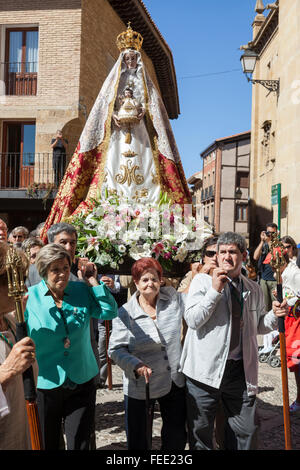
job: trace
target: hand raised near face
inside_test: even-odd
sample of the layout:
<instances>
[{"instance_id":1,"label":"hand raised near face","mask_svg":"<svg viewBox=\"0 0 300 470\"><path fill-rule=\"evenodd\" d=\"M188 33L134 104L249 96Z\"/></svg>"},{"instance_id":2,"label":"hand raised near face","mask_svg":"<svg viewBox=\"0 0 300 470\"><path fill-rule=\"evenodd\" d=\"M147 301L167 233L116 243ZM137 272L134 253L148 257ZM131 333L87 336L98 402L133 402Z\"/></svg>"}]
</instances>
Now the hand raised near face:
<instances>
[{"instance_id":1,"label":"hand raised near face","mask_svg":"<svg viewBox=\"0 0 300 470\"><path fill-rule=\"evenodd\" d=\"M263 241L263 242L267 240L267 236L265 231L262 231L260 235L261 241Z\"/></svg>"},{"instance_id":2,"label":"hand raised near face","mask_svg":"<svg viewBox=\"0 0 300 470\"><path fill-rule=\"evenodd\" d=\"M212 277L212 286L216 291L221 292L228 281L227 273L228 272L221 268L216 268L213 270Z\"/></svg>"},{"instance_id":3,"label":"hand raised near face","mask_svg":"<svg viewBox=\"0 0 300 470\"><path fill-rule=\"evenodd\" d=\"M101 279L102 282L108 287L112 289L114 288L114 280L108 276L102 276Z\"/></svg>"},{"instance_id":4,"label":"hand raised near face","mask_svg":"<svg viewBox=\"0 0 300 470\"><path fill-rule=\"evenodd\" d=\"M199 272L207 274L210 274L211 271L218 267L217 260L213 258L212 258L205 262L205 263L201 268Z\"/></svg>"}]
</instances>

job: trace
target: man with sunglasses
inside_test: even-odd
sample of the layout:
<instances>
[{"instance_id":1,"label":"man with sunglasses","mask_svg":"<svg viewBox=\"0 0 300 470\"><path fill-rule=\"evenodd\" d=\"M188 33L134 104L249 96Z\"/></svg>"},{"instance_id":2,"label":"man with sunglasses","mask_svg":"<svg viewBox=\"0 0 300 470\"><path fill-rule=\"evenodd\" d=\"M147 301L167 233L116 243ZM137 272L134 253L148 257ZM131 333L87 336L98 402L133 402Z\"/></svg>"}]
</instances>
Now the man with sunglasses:
<instances>
[{"instance_id":1,"label":"man with sunglasses","mask_svg":"<svg viewBox=\"0 0 300 470\"><path fill-rule=\"evenodd\" d=\"M273 292L276 287L276 281L271 267L269 263L264 263L265 259L270 251L270 244L272 240L272 235L277 233L278 229L276 223L268 223L266 226L266 231L262 231L260 236L261 240L255 251L254 250L253 259L258 262L258 269L260 273L260 280L259 282L264 294L265 304L268 311L271 309L272 303L275 299Z\"/></svg>"},{"instance_id":2,"label":"man with sunglasses","mask_svg":"<svg viewBox=\"0 0 300 470\"><path fill-rule=\"evenodd\" d=\"M277 327L277 316L284 316L289 312L285 299L281 305L277 300L273 304L273 310L266 313L262 291L259 285L241 274L242 265L247 256L246 241L241 235L231 232L227 232L219 236L217 244L217 255L218 265L210 275L199 273L193 279L187 297L184 317L188 327L181 359L181 371L186 375L187 399L187 418L190 450L204 450L213 449L213 428L218 406L221 400L224 407L225 417L235 438L225 443L226 450L246 450L255 449L256 426L255 421L256 395L258 388L258 357L257 334L265 334Z\"/></svg>"}]
</instances>

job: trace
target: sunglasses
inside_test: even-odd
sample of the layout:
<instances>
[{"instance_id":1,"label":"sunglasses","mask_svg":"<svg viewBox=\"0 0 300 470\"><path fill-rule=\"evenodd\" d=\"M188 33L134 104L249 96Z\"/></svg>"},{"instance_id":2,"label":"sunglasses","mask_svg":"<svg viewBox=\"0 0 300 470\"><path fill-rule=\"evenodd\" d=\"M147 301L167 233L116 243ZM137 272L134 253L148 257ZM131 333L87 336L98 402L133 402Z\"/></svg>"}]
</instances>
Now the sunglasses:
<instances>
[{"instance_id":1,"label":"sunglasses","mask_svg":"<svg viewBox=\"0 0 300 470\"><path fill-rule=\"evenodd\" d=\"M209 257L210 258L211 258L217 254L217 252L212 250L208 250L205 252L205 256Z\"/></svg>"},{"instance_id":2,"label":"sunglasses","mask_svg":"<svg viewBox=\"0 0 300 470\"><path fill-rule=\"evenodd\" d=\"M284 249L286 249L292 248L292 245L288 244L290 245L286 245L285 244Z\"/></svg>"}]
</instances>

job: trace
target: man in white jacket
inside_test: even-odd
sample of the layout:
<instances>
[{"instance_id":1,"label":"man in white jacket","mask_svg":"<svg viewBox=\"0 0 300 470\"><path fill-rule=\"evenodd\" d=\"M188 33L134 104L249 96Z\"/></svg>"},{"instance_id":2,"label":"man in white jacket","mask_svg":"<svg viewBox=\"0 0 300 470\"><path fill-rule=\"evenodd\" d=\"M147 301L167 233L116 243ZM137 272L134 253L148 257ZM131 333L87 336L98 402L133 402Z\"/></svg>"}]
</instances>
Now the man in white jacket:
<instances>
[{"instance_id":1,"label":"man in white jacket","mask_svg":"<svg viewBox=\"0 0 300 470\"><path fill-rule=\"evenodd\" d=\"M235 448L239 450L255 449L255 435L256 427L254 423L258 374L258 357L257 334L265 334L277 327L277 317L288 314L286 303L273 302L273 309L266 314L262 290L258 284L241 275L242 264L247 255L245 238L231 231L219 236L217 247L218 251L218 266L213 272L212 276L205 274L196 275L191 284L186 303L185 318L188 328L181 360L181 369L187 379L187 406L190 449L213 449L213 428L218 402L222 401L228 423L235 436Z\"/></svg>"}]
</instances>

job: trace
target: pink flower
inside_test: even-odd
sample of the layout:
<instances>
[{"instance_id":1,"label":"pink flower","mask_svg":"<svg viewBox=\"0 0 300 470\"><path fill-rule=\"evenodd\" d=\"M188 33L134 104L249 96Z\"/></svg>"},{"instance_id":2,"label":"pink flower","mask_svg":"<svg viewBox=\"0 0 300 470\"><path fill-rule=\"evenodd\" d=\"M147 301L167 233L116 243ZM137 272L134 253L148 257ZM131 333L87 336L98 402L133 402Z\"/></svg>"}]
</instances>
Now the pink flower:
<instances>
[{"instance_id":1,"label":"pink flower","mask_svg":"<svg viewBox=\"0 0 300 470\"><path fill-rule=\"evenodd\" d=\"M156 254L160 254L161 252L162 250L163 252L164 247L162 243L157 243L153 249L153 250Z\"/></svg>"},{"instance_id":2,"label":"pink flower","mask_svg":"<svg viewBox=\"0 0 300 470\"><path fill-rule=\"evenodd\" d=\"M172 253L168 252L163 255L164 259L170 259L171 258L171 254Z\"/></svg>"},{"instance_id":3,"label":"pink flower","mask_svg":"<svg viewBox=\"0 0 300 470\"><path fill-rule=\"evenodd\" d=\"M122 227L126 224L122 221L124 220L119 219L121 220L116 220L116 226L118 227Z\"/></svg>"},{"instance_id":4,"label":"pink flower","mask_svg":"<svg viewBox=\"0 0 300 470\"><path fill-rule=\"evenodd\" d=\"M172 250L175 251L179 250L178 249L178 247L174 246L172 246Z\"/></svg>"}]
</instances>

